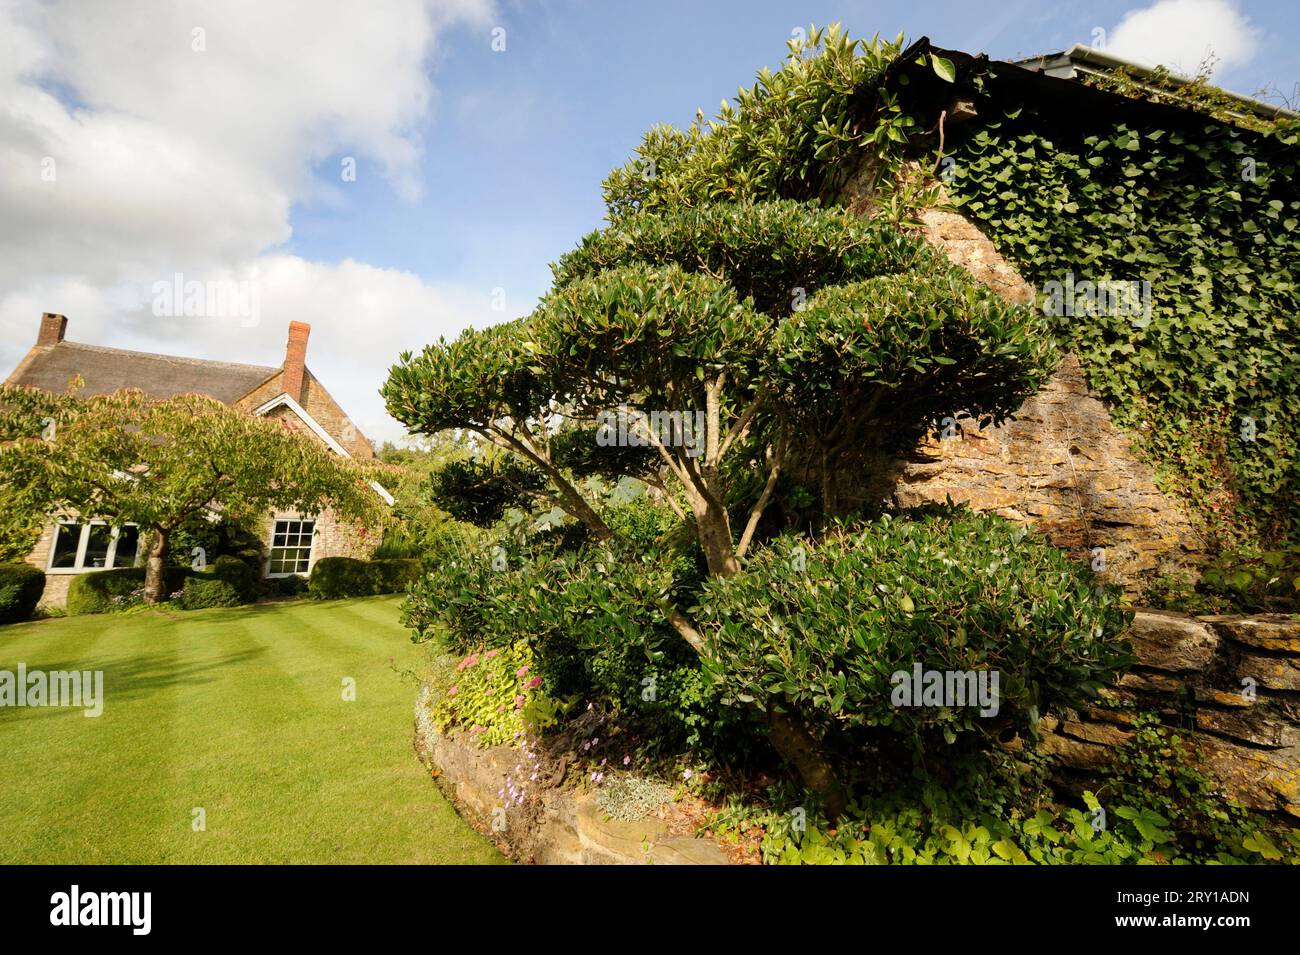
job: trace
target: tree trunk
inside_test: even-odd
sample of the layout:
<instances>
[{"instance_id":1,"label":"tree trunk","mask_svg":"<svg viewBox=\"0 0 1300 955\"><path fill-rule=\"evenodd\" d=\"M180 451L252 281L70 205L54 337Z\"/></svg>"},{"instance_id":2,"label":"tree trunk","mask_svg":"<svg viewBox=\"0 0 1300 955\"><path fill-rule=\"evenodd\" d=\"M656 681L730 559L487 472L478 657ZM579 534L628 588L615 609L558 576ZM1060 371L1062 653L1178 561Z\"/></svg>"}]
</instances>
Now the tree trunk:
<instances>
[{"instance_id":1,"label":"tree trunk","mask_svg":"<svg viewBox=\"0 0 1300 955\"><path fill-rule=\"evenodd\" d=\"M798 718L769 706L766 712L770 741L779 754L794 766L805 786L822 799L824 811L833 823L846 810L847 800L845 791L829 762L825 757L818 742Z\"/></svg>"},{"instance_id":2,"label":"tree trunk","mask_svg":"<svg viewBox=\"0 0 1300 955\"><path fill-rule=\"evenodd\" d=\"M165 597L164 562L167 554L169 531L159 527L154 527L150 536L150 544L147 558L143 598L146 604L156 604Z\"/></svg>"},{"instance_id":3,"label":"tree trunk","mask_svg":"<svg viewBox=\"0 0 1300 955\"><path fill-rule=\"evenodd\" d=\"M729 530L707 520L702 521L697 519L698 537L706 558L710 576L719 577L729 577L739 572L740 568L730 536Z\"/></svg>"}]
</instances>

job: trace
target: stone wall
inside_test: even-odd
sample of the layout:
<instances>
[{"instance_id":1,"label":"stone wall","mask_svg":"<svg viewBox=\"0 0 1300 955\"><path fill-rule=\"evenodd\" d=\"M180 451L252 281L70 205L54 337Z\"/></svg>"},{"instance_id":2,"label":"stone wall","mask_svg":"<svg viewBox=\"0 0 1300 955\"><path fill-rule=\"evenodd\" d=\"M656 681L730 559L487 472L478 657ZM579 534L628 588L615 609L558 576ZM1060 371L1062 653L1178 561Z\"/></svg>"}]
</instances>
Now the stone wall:
<instances>
[{"instance_id":1,"label":"stone wall","mask_svg":"<svg viewBox=\"0 0 1300 955\"><path fill-rule=\"evenodd\" d=\"M903 507L948 499L1033 525L1077 558L1104 562L1103 579L1137 593L1145 576L1187 569L1200 563L1203 550L1198 518L1188 504L1159 490L1152 469L1140 459L1130 436L1115 428L1104 400L1091 391L1077 359L1067 355L1047 385L1001 425L980 430L974 421L957 417L955 436L925 440L911 453L880 467L885 479L867 481L857 494L863 501L888 496ZM1002 297L1018 304L1034 303L1034 291L975 224L956 212L928 209L920 215L925 240ZM856 176L851 176L841 198L850 212L870 216L874 211L869 190L874 177L869 155Z\"/></svg>"},{"instance_id":2,"label":"stone wall","mask_svg":"<svg viewBox=\"0 0 1300 955\"><path fill-rule=\"evenodd\" d=\"M508 805L501 795L508 778L522 779L519 772L528 759L518 747L501 745L481 749L464 734L445 736L437 732L428 715L428 687L423 687L417 701L415 715L415 748L422 761L464 818L516 862L544 864L728 864L729 859L718 844L708 839L698 838L674 823L670 814L629 821L608 818L597 805L594 794L566 784L564 767L547 767L543 779L528 785L528 795L517 805Z\"/></svg>"},{"instance_id":3,"label":"stone wall","mask_svg":"<svg viewBox=\"0 0 1300 955\"><path fill-rule=\"evenodd\" d=\"M1131 438L1114 427L1106 403L1091 391L1077 358L1067 355L1048 384L1001 426L979 429L973 421L958 419L954 437L927 439L901 465L893 497L905 507L946 498L1036 526L1075 557L1104 561L1104 576L1135 591L1142 576L1195 565L1203 547L1191 509L1157 488L1152 469L1137 457ZM1008 301L1032 304L1033 290L975 225L957 213L930 209L921 215L926 240Z\"/></svg>"},{"instance_id":4,"label":"stone wall","mask_svg":"<svg viewBox=\"0 0 1300 955\"><path fill-rule=\"evenodd\" d=\"M1091 393L1076 358L1067 355L1046 387L1027 400L1010 421L980 430L972 420L958 418L955 436L929 438L899 464L892 496L903 507L950 499L1035 526L1075 557L1094 562L1104 578L1136 591L1143 576L1193 565L1203 549L1196 523L1183 505L1157 489L1151 468L1135 456L1129 438L1113 426L1105 403Z\"/></svg>"},{"instance_id":5,"label":"stone wall","mask_svg":"<svg viewBox=\"0 0 1300 955\"><path fill-rule=\"evenodd\" d=\"M1135 712L1152 711L1194 745L1204 758L1200 769L1217 781L1226 795L1241 804L1262 811L1300 818L1300 621L1284 615L1190 617L1173 613L1138 611L1129 633L1138 662L1115 689L1106 691L1098 705L1043 719L1044 749L1059 758L1066 781L1084 789L1095 774L1110 763L1113 748L1129 739Z\"/></svg>"}]
</instances>

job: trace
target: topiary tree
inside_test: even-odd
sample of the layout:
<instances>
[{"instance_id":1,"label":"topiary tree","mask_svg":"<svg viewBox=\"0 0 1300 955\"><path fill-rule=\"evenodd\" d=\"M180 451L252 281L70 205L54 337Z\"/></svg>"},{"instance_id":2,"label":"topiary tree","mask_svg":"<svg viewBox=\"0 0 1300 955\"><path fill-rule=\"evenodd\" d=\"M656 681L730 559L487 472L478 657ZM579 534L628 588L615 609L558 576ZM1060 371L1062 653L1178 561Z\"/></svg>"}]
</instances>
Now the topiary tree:
<instances>
[{"instance_id":1,"label":"topiary tree","mask_svg":"<svg viewBox=\"0 0 1300 955\"><path fill-rule=\"evenodd\" d=\"M329 507L342 517L373 525L382 521L383 508L366 470L273 420L246 415L208 397L190 394L156 400L135 389L86 398L8 386L0 389L0 476L16 506L34 508L47 515L66 510L139 525L150 536L145 578L145 600L153 604L165 596L164 572L171 534L196 515L212 509L237 521L277 508L317 512Z\"/></svg>"},{"instance_id":2,"label":"topiary tree","mask_svg":"<svg viewBox=\"0 0 1300 955\"><path fill-rule=\"evenodd\" d=\"M390 412L416 433L463 427L524 458L545 474L561 504L600 541L614 535L552 450L559 422L591 424L621 414L657 455L665 484L688 505L684 511L714 578L738 574L791 450L822 455L829 470L863 462L861 449L907 443L951 414L1000 420L1045 380L1053 365L1051 340L1038 313L1001 301L911 236L840 212L781 202L709 205L663 213L635 213L587 240L556 268L556 286L530 317L403 355L382 389ZM776 745L833 804L843 796L809 734L777 696L762 699ZM700 655L712 656L710 641L680 609L657 598L658 612ZM753 486L757 496L738 501Z\"/></svg>"}]
</instances>

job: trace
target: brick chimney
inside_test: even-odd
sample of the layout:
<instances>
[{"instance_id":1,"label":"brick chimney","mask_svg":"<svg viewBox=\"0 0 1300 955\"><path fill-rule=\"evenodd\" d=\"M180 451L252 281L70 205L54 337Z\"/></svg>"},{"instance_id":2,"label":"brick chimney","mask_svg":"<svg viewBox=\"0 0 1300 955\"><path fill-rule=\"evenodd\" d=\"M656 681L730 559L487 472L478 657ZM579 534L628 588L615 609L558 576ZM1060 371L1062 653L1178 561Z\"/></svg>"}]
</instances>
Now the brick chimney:
<instances>
[{"instance_id":1,"label":"brick chimney","mask_svg":"<svg viewBox=\"0 0 1300 955\"><path fill-rule=\"evenodd\" d=\"M289 325L285 359L283 365L283 380L284 390L295 402L301 402L303 389L307 343L311 328L309 324L292 320Z\"/></svg>"},{"instance_id":2,"label":"brick chimney","mask_svg":"<svg viewBox=\"0 0 1300 955\"><path fill-rule=\"evenodd\" d=\"M53 345L63 341L67 324L67 318L61 314L43 313L41 320L38 338L36 343L37 347Z\"/></svg>"}]
</instances>

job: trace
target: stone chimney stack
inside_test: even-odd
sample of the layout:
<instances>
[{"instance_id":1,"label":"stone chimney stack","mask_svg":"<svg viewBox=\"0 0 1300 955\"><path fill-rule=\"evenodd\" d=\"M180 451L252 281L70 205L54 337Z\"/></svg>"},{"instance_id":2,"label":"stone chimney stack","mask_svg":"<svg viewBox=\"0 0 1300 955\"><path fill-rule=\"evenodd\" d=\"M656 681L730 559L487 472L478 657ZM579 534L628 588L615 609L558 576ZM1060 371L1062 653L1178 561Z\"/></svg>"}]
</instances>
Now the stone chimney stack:
<instances>
[{"instance_id":1,"label":"stone chimney stack","mask_svg":"<svg viewBox=\"0 0 1300 955\"><path fill-rule=\"evenodd\" d=\"M296 402L302 402L307 344L311 328L309 324L296 321L291 321L289 327L283 371L284 391Z\"/></svg>"},{"instance_id":2,"label":"stone chimney stack","mask_svg":"<svg viewBox=\"0 0 1300 955\"><path fill-rule=\"evenodd\" d=\"M44 313L41 320L38 337L36 344L38 347L53 345L63 341L67 324L67 318L61 314Z\"/></svg>"}]
</instances>

